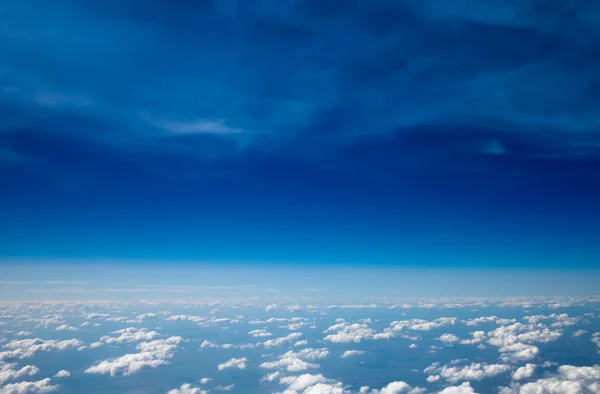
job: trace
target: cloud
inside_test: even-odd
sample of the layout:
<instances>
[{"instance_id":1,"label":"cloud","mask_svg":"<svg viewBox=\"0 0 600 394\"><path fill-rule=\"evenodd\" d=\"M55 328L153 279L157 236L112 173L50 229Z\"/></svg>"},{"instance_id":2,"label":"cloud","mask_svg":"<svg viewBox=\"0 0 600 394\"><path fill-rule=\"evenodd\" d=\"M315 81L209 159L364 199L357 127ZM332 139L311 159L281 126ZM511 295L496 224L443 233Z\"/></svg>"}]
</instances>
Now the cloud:
<instances>
[{"instance_id":1,"label":"cloud","mask_svg":"<svg viewBox=\"0 0 600 394\"><path fill-rule=\"evenodd\" d=\"M65 370L59 370L54 376L54 378L63 378L71 376L70 372Z\"/></svg>"},{"instance_id":2,"label":"cloud","mask_svg":"<svg viewBox=\"0 0 600 394\"><path fill-rule=\"evenodd\" d=\"M289 385L287 390L291 390L295 392L300 392L311 386L315 385L319 383L325 383L330 381L320 374L316 375L308 374L304 374L299 376L292 376L284 377L279 380L279 383Z\"/></svg>"},{"instance_id":3,"label":"cloud","mask_svg":"<svg viewBox=\"0 0 600 394\"><path fill-rule=\"evenodd\" d=\"M367 324L354 323L353 324L342 322L328 328L325 332L334 332L334 334L330 334L324 337L324 340L336 343L357 343L364 339L372 339L376 333L373 329L369 328Z\"/></svg>"},{"instance_id":4,"label":"cloud","mask_svg":"<svg viewBox=\"0 0 600 394\"><path fill-rule=\"evenodd\" d=\"M279 359L275 361L261 363L259 367L266 369L286 369L287 371L294 372L303 371L312 368L318 368L319 364L310 363L304 360L316 360L324 358L328 356L330 352L326 349L319 349L307 348L297 352L289 351L279 357Z\"/></svg>"},{"instance_id":5,"label":"cloud","mask_svg":"<svg viewBox=\"0 0 600 394\"><path fill-rule=\"evenodd\" d=\"M230 360L225 362L218 365L218 370L221 371L228 368L232 368L245 369L246 367L247 358L233 358Z\"/></svg>"},{"instance_id":6,"label":"cloud","mask_svg":"<svg viewBox=\"0 0 600 394\"><path fill-rule=\"evenodd\" d=\"M524 366L520 367L513 373L512 378L513 380L517 381L531 378L535 372L536 368L536 364L534 364L529 363Z\"/></svg>"},{"instance_id":7,"label":"cloud","mask_svg":"<svg viewBox=\"0 0 600 394\"><path fill-rule=\"evenodd\" d=\"M480 381L487 377L493 377L511 370L510 365L496 364L471 363L471 364L463 366L451 366L445 365L441 367L437 364L433 364L424 370L424 372L430 374L434 373L439 375L442 378L453 384L457 383L460 381Z\"/></svg>"},{"instance_id":8,"label":"cloud","mask_svg":"<svg viewBox=\"0 0 600 394\"><path fill-rule=\"evenodd\" d=\"M268 340L262 343L265 348L277 347L287 342L291 342L302 336L302 333L295 332L283 337L281 337Z\"/></svg>"},{"instance_id":9,"label":"cloud","mask_svg":"<svg viewBox=\"0 0 600 394\"><path fill-rule=\"evenodd\" d=\"M581 330L578 330L574 332L573 332L572 336L575 337L579 337L585 335L588 331L580 329Z\"/></svg>"},{"instance_id":10,"label":"cloud","mask_svg":"<svg viewBox=\"0 0 600 394\"><path fill-rule=\"evenodd\" d=\"M10 364L0 363L0 387L9 380L18 379L25 377L32 376L38 373L40 371L37 367L30 365L25 366L17 370L13 369L17 364Z\"/></svg>"},{"instance_id":11,"label":"cloud","mask_svg":"<svg viewBox=\"0 0 600 394\"><path fill-rule=\"evenodd\" d=\"M500 388L499 394L518 394L553 393L569 393L592 394L597 393L600 389L600 366L597 365L593 366L579 367L568 365L563 365L558 368L557 372L539 380L521 385L522 384L514 383L509 387Z\"/></svg>"},{"instance_id":12,"label":"cloud","mask_svg":"<svg viewBox=\"0 0 600 394\"><path fill-rule=\"evenodd\" d=\"M111 344L127 342L148 341L152 340L159 336L159 333L155 331L148 331L147 329L143 328L128 327L120 330L114 331L113 334L121 334L116 337L105 336L99 339L103 342L107 344Z\"/></svg>"},{"instance_id":13,"label":"cloud","mask_svg":"<svg viewBox=\"0 0 600 394\"><path fill-rule=\"evenodd\" d=\"M178 388L173 389L169 390L167 394L207 394L208 392L199 388L195 387L188 383L184 383L186 384L183 384Z\"/></svg>"},{"instance_id":14,"label":"cloud","mask_svg":"<svg viewBox=\"0 0 600 394\"><path fill-rule=\"evenodd\" d=\"M165 120L158 120L149 122L153 125L173 133L182 134L204 133L215 134L233 134L240 133L243 131L237 128L233 128L226 125L224 120L221 119L217 120L199 120L201 119L187 122L181 122Z\"/></svg>"},{"instance_id":15,"label":"cloud","mask_svg":"<svg viewBox=\"0 0 600 394\"><path fill-rule=\"evenodd\" d=\"M366 352L359 350L347 350L339 357L343 358L347 358L352 357L363 354Z\"/></svg>"},{"instance_id":16,"label":"cloud","mask_svg":"<svg viewBox=\"0 0 600 394\"><path fill-rule=\"evenodd\" d=\"M0 394L28 394L45 393L49 393L57 390L59 386L51 384L51 379L47 378L38 381L32 382L26 382L10 383L0 388Z\"/></svg>"},{"instance_id":17,"label":"cloud","mask_svg":"<svg viewBox=\"0 0 600 394\"><path fill-rule=\"evenodd\" d=\"M85 370L85 373L108 374L112 376L123 375L127 376L136 373L145 368L155 368L166 363L168 359L172 358L177 345L181 342L182 338L179 336L174 336L166 339L155 340L150 342L142 342L137 345L138 353L127 354L112 360L106 360Z\"/></svg>"},{"instance_id":18,"label":"cloud","mask_svg":"<svg viewBox=\"0 0 600 394\"><path fill-rule=\"evenodd\" d=\"M405 382L401 381L395 381L397 382L392 382L387 385L380 390L379 389L379 394L420 394L424 393L424 390L420 388L414 388Z\"/></svg>"},{"instance_id":19,"label":"cloud","mask_svg":"<svg viewBox=\"0 0 600 394\"><path fill-rule=\"evenodd\" d=\"M444 334L443 334L438 338L437 339L447 344L452 344L456 343L460 341L460 338L454 334L446 333Z\"/></svg>"},{"instance_id":20,"label":"cloud","mask_svg":"<svg viewBox=\"0 0 600 394\"><path fill-rule=\"evenodd\" d=\"M248 334L252 335L254 337L269 337L273 335L273 334L264 329L257 329L249 332Z\"/></svg>"},{"instance_id":21,"label":"cloud","mask_svg":"<svg viewBox=\"0 0 600 394\"><path fill-rule=\"evenodd\" d=\"M14 340L3 345L4 348L9 349L8 351L0 352L0 361L4 361L14 359L21 359L31 357L38 352L61 351L76 348L83 345L83 342L77 339L63 340L44 340L40 338L30 339Z\"/></svg>"},{"instance_id":22,"label":"cloud","mask_svg":"<svg viewBox=\"0 0 600 394\"><path fill-rule=\"evenodd\" d=\"M471 386L469 382L465 382L458 386L453 386L444 388L443 390L438 393L440 394L477 394Z\"/></svg>"}]
</instances>

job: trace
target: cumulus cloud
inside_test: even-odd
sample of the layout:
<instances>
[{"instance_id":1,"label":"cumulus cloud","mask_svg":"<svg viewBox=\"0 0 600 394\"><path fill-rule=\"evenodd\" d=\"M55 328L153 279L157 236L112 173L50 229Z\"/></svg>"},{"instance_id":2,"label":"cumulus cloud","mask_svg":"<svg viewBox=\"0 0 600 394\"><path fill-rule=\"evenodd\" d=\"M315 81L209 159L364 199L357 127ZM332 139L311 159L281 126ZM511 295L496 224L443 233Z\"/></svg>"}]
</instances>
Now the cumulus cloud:
<instances>
[{"instance_id":1,"label":"cumulus cloud","mask_svg":"<svg viewBox=\"0 0 600 394\"><path fill-rule=\"evenodd\" d=\"M249 332L248 334L253 336L256 337L268 337L273 335L273 334L264 329L257 329Z\"/></svg>"},{"instance_id":2,"label":"cumulus cloud","mask_svg":"<svg viewBox=\"0 0 600 394\"><path fill-rule=\"evenodd\" d=\"M465 382L458 386L452 386L444 388L443 390L438 393L440 394L477 394L471 386L469 382Z\"/></svg>"},{"instance_id":3,"label":"cumulus cloud","mask_svg":"<svg viewBox=\"0 0 600 394\"><path fill-rule=\"evenodd\" d=\"M341 322L330 327L324 333L333 332L335 333L325 336L324 340L336 343L357 343L364 339L372 339L376 333L374 329L369 328L367 324L363 323L356 323L350 324L345 322Z\"/></svg>"},{"instance_id":4,"label":"cumulus cloud","mask_svg":"<svg viewBox=\"0 0 600 394\"><path fill-rule=\"evenodd\" d=\"M501 394L579 394L596 394L600 392L600 365L582 367L578 367L569 365L563 365L558 368L557 372L536 381L524 384L514 383L510 386L501 388L499 392Z\"/></svg>"},{"instance_id":5,"label":"cumulus cloud","mask_svg":"<svg viewBox=\"0 0 600 394\"><path fill-rule=\"evenodd\" d=\"M453 366L445 365L440 367L438 363L434 363L423 371L426 373L431 374L435 373L450 383L455 384L461 381L480 381L487 377L492 377L510 371L511 369L510 365L498 364L494 364L472 363L468 365L460 366Z\"/></svg>"},{"instance_id":6,"label":"cumulus cloud","mask_svg":"<svg viewBox=\"0 0 600 394\"><path fill-rule=\"evenodd\" d=\"M218 370L221 371L228 368L232 368L245 369L246 367L247 358L233 358L230 360L225 362L218 365Z\"/></svg>"},{"instance_id":7,"label":"cumulus cloud","mask_svg":"<svg viewBox=\"0 0 600 394\"><path fill-rule=\"evenodd\" d=\"M71 376L70 372L66 370L60 370L53 376L56 378L63 378Z\"/></svg>"},{"instance_id":8,"label":"cumulus cloud","mask_svg":"<svg viewBox=\"0 0 600 394\"><path fill-rule=\"evenodd\" d=\"M0 361L5 361L13 359L21 359L30 357L39 352L60 351L64 351L68 349L76 348L83 345L83 342L77 339L62 340L44 340L40 338L30 339L14 340L5 344L3 347L9 350L0 353Z\"/></svg>"},{"instance_id":9,"label":"cumulus cloud","mask_svg":"<svg viewBox=\"0 0 600 394\"><path fill-rule=\"evenodd\" d=\"M447 344L452 344L456 343L460 341L460 338L454 334L446 333L437 338L438 340L443 342Z\"/></svg>"},{"instance_id":10,"label":"cumulus cloud","mask_svg":"<svg viewBox=\"0 0 600 394\"><path fill-rule=\"evenodd\" d=\"M208 392L197 387L193 387L190 383L186 383L184 384L183 384L178 388L173 389L169 390L167 394L207 394Z\"/></svg>"},{"instance_id":11,"label":"cumulus cloud","mask_svg":"<svg viewBox=\"0 0 600 394\"><path fill-rule=\"evenodd\" d=\"M347 358L363 354L366 352L359 350L347 350L339 357L343 358Z\"/></svg>"},{"instance_id":12,"label":"cumulus cloud","mask_svg":"<svg viewBox=\"0 0 600 394\"><path fill-rule=\"evenodd\" d=\"M145 368L155 368L166 363L168 359L172 358L177 345L181 342L182 338L179 336L174 336L166 339L143 342L137 345L138 353L127 354L112 360L106 360L85 370L86 373L109 374L112 376L121 375L130 375L139 371Z\"/></svg>"},{"instance_id":13,"label":"cumulus cloud","mask_svg":"<svg viewBox=\"0 0 600 394\"><path fill-rule=\"evenodd\" d=\"M10 380L24 378L22 377L32 376L38 373L40 371L37 367L30 365L25 366L19 369L13 369L17 364L8 364L0 362L0 386L6 382Z\"/></svg>"},{"instance_id":14,"label":"cumulus cloud","mask_svg":"<svg viewBox=\"0 0 600 394\"><path fill-rule=\"evenodd\" d=\"M281 337L268 340L262 343L265 348L268 348L280 346L285 343L294 341L299 338L303 334L298 332L294 332L284 337Z\"/></svg>"},{"instance_id":15,"label":"cumulus cloud","mask_svg":"<svg viewBox=\"0 0 600 394\"><path fill-rule=\"evenodd\" d=\"M396 381L390 383L377 392L380 394L420 394L424 393L424 390L420 388L414 388L405 382L401 381Z\"/></svg>"},{"instance_id":16,"label":"cumulus cloud","mask_svg":"<svg viewBox=\"0 0 600 394\"><path fill-rule=\"evenodd\" d=\"M324 376L320 374L316 375L308 374L303 374L299 376L292 376L284 377L279 380L279 383L288 385L288 390L296 392L304 391L307 388L316 384L328 382L328 380Z\"/></svg>"},{"instance_id":17,"label":"cumulus cloud","mask_svg":"<svg viewBox=\"0 0 600 394\"><path fill-rule=\"evenodd\" d=\"M107 344L111 344L127 342L149 341L154 339L160 335L157 331L148 331L147 329L143 328L128 327L120 330L114 331L113 334L120 334L115 337L105 336L99 339L103 342Z\"/></svg>"},{"instance_id":18,"label":"cumulus cloud","mask_svg":"<svg viewBox=\"0 0 600 394\"><path fill-rule=\"evenodd\" d=\"M51 378L46 378L41 380L32 382L27 381L15 383L10 383L0 388L0 394L24 394L49 393L57 390L59 386L51 384Z\"/></svg>"},{"instance_id":19,"label":"cumulus cloud","mask_svg":"<svg viewBox=\"0 0 600 394\"><path fill-rule=\"evenodd\" d=\"M316 360L321 359L329 355L329 351L326 349L318 349L308 348L297 352L289 351L279 357L279 359L271 362L263 362L259 367L266 369L286 369L287 371L294 372L303 371L312 368L318 368L320 364L311 363L304 360Z\"/></svg>"},{"instance_id":20,"label":"cumulus cloud","mask_svg":"<svg viewBox=\"0 0 600 394\"><path fill-rule=\"evenodd\" d=\"M513 380L517 381L527 379L534 375L536 369L536 365L531 363L526 364L526 365L519 368L513 373L512 378Z\"/></svg>"}]
</instances>

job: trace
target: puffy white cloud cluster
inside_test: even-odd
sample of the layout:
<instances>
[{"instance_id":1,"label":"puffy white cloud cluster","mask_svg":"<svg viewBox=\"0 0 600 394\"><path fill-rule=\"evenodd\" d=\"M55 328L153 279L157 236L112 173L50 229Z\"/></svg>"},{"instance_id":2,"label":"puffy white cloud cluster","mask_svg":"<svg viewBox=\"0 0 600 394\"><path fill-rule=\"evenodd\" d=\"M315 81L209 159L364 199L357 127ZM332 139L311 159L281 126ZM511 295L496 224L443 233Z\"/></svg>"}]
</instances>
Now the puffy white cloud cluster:
<instances>
[{"instance_id":1,"label":"puffy white cloud cluster","mask_svg":"<svg viewBox=\"0 0 600 394\"><path fill-rule=\"evenodd\" d=\"M596 344L597 350L599 354L600 352L600 332L593 333L591 341Z\"/></svg>"},{"instance_id":2,"label":"puffy white cloud cluster","mask_svg":"<svg viewBox=\"0 0 600 394\"><path fill-rule=\"evenodd\" d=\"M225 362L218 365L218 370L221 371L228 368L232 368L245 369L246 367L247 358L233 358L228 361Z\"/></svg>"},{"instance_id":3,"label":"puffy white cloud cluster","mask_svg":"<svg viewBox=\"0 0 600 394\"><path fill-rule=\"evenodd\" d=\"M61 378L70 377L71 375L69 371L65 370L60 370L53 376L56 378Z\"/></svg>"},{"instance_id":4,"label":"puffy white cloud cluster","mask_svg":"<svg viewBox=\"0 0 600 394\"><path fill-rule=\"evenodd\" d=\"M471 338L469 339L465 339L460 341L461 344L480 344L487 339L487 337L484 331L476 331L469 334L471 334Z\"/></svg>"},{"instance_id":5,"label":"puffy white cloud cluster","mask_svg":"<svg viewBox=\"0 0 600 394\"><path fill-rule=\"evenodd\" d=\"M21 359L30 357L39 352L62 351L73 348L76 348L83 345L83 342L77 339L61 340L44 340L40 338L14 340L3 345L3 348L9 349L0 353L0 361L6 361L16 359Z\"/></svg>"},{"instance_id":6,"label":"puffy white cloud cluster","mask_svg":"<svg viewBox=\"0 0 600 394\"><path fill-rule=\"evenodd\" d=\"M535 372L536 368L536 364L529 363L519 368L513 373L512 378L513 380L518 381L528 379L532 377Z\"/></svg>"},{"instance_id":7,"label":"puffy white cloud cluster","mask_svg":"<svg viewBox=\"0 0 600 394\"><path fill-rule=\"evenodd\" d=\"M476 394L475 390L472 388L469 382L465 382L458 386L452 386L444 388L443 390L438 393L440 394Z\"/></svg>"},{"instance_id":8,"label":"puffy white cloud cluster","mask_svg":"<svg viewBox=\"0 0 600 394\"><path fill-rule=\"evenodd\" d=\"M365 323L353 323L341 322L334 325L325 330L325 333L332 333L323 338L327 341L335 343L357 343L364 339L373 339L376 333L376 331L372 329Z\"/></svg>"},{"instance_id":9,"label":"puffy white cloud cluster","mask_svg":"<svg viewBox=\"0 0 600 394\"><path fill-rule=\"evenodd\" d=\"M169 390L167 394L207 394L208 392L197 387L193 387L190 383L186 383L184 384L183 384L178 388L173 389Z\"/></svg>"},{"instance_id":10,"label":"puffy white cloud cluster","mask_svg":"<svg viewBox=\"0 0 600 394\"><path fill-rule=\"evenodd\" d=\"M495 316L484 316L476 318L472 318L465 321L464 321L467 326L475 326L479 325L483 323L495 322L498 318L498 317L494 315Z\"/></svg>"},{"instance_id":11,"label":"puffy white cloud cluster","mask_svg":"<svg viewBox=\"0 0 600 394\"><path fill-rule=\"evenodd\" d=\"M452 344L456 343L460 341L460 338L457 336L453 334L449 333L446 333L437 338L438 340L447 344Z\"/></svg>"},{"instance_id":12,"label":"puffy white cloud cluster","mask_svg":"<svg viewBox=\"0 0 600 394\"><path fill-rule=\"evenodd\" d=\"M266 348L268 348L280 346L285 343L294 341L299 338L302 334L303 333L294 332L284 337L281 337L268 340L262 343L262 345Z\"/></svg>"},{"instance_id":13,"label":"puffy white cloud cluster","mask_svg":"<svg viewBox=\"0 0 600 394\"><path fill-rule=\"evenodd\" d=\"M273 334L264 329L257 329L249 332L248 333L248 334L253 336L254 337L269 337L273 335Z\"/></svg>"},{"instance_id":14,"label":"puffy white cloud cluster","mask_svg":"<svg viewBox=\"0 0 600 394\"><path fill-rule=\"evenodd\" d=\"M145 368L155 368L166 363L168 359L172 358L177 345L181 342L182 338L178 336L169 337L169 338L140 343L137 345L138 353L127 354L112 360L106 360L85 370L86 373L109 374L112 376L121 375L130 375L139 371Z\"/></svg>"},{"instance_id":15,"label":"puffy white cloud cluster","mask_svg":"<svg viewBox=\"0 0 600 394\"><path fill-rule=\"evenodd\" d=\"M15 383L10 383L0 388L0 394L33 394L40 393L38 394L49 393L58 390L58 385L51 385L51 378L46 378L41 380L32 382L27 381Z\"/></svg>"},{"instance_id":16,"label":"puffy white cloud cluster","mask_svg":"<svg viewBox=\"0 0 600 394\"><path fill-rule=\"evenodd\" d=\"M57 326L55 330L58 331L75 331L79 330L79 329L68 324L62 324L58 326Z\"/></svg>"},{"instance_id":17,"label":"puffy white cloud cluster","mask_svg":"<svg viewBox=\"0 0 600 394\"><path fill-rule=\"evenodd\" d=\"M271 362L263 362L259 367L266 369L284 369L291 372L303 371L312 368L318 368L320 364L311 363L305 360L313 361L324 358L329 355L329 351L323 348L319 349L307 348L297 352L289 351L279 357L279 359Z\"/></svg>"},{"instance_id":18,"label":"puffy white cloud cluster","mask_svg":"<svg viewBox=\"0 0 600 394\"><path fill-rule=\"evenodd\" d=\"M111 344L127 342L149 341L154 339L160 335L157 331L148 331L147 329L143 328L128 327L123 329L112 332L114 334L120 334L116 337L106 336L100 337L100 341L107 344Z\"/></svg>"},{"instance_id":19,"label":"puffy white cloud cluster","mask_svg":"<svg viewBox=\"0 0 600 394\"><path fill-rule=\"evenodd\" d=\"M578 367L569 365L565 365L559 367L556 373L545 377L536 381L524 384L514 383L508 387L504 387L499 390L499 394L595 394L600 393L600 365L589 366L585 367Z\"/></svg>"},{"instance_id":20,"label":"puffy white cloud cluster","mask_svg":"<svg viewBox=\"0 0 600 394\"><path fill-rule=\"evenodd\" d=\"M4 363L0 362L0 386L10 380L24 378L22 377L32 376L38 373L39 369L37 367L30 365L25 366L19 369L13 369L17 364L8 363Z\"/></svg>"},{"instance_id":21,"label":"puffy white cloud cluster","mask_svg":"<svg viewBox=\"0 0 600 394\"><path fill-rule=\"evenodd\" d=\"M356 350L347 350L339 357L343 358L347 358L352 357L366 353L364 352L366 351Z\"/></svg>"},{"instance_id":22,"label":"puffy white cloud cluster","mask_svg":"<svg viewBox=\"0 0 600 394\"><path fill-rule=\"evenodd\" d=\"M453 384L457 383L460 381L479 381L487 377L492 377L510 371L511 369L510 365L498 364L494 364L472 363L468 365L460 366L453 366L445 365L440 367L440 363L435 363L428 367L424 371L425 373L430 374L435 377L430 380L436 381L436 375Z\"/></svg>"},{"instance_id":23,"label":"puffy white cloud cluster","mask_svg":"<svg viewBox=\"0 0 600 394\"><path fill-rule=\"evenodd\" d=\"M540 324L524 324L518 322L508 326L501 326L494 330L487 333L489 338L488 343L495 346L499 347L499 352L502 354L501 359L506 362L511 362L530 361L539 354L539 349L532 343L546 343L554 341L561 337L563 333L562 329L552 330Z\"/></svg>"},{"instance_id":24,"label":"puffy white cloud cluster","mask_svg":"<svg viewBox=\"0 0 600 394\"><path fill-rule=\"evenodd\" d=\"M229 343L221 344L216 344L210 341L206 340L205 340L201 343L200 347L201 349L208 348L219 348L228 349L237 348L241 349L252 348L256 346L256 345L251 343L245 344L233 344Z\"/></svg>"}]
</instances>

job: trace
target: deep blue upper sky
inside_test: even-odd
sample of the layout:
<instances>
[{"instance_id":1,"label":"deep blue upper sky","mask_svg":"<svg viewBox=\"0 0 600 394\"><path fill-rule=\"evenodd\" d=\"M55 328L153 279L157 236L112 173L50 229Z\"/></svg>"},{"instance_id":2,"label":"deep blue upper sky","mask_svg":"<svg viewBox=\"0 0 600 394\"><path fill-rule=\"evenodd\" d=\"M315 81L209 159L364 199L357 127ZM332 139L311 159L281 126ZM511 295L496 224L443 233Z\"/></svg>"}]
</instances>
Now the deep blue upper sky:
<instances>
[{"instance_id":1,"label":"deep blue upper sky","mask_svg":"<svg viewBox=\"0 0 600 394\"><path fill-rule=\"evenodd\" d=\"M446 265L596 266L600 254L600 3L592 1L476 0L406 0L160 1L109 0L100 2L23 0L3 3L0 9L0 256L46 258L117 258L130 259Z\"/></svg>"}]
</instances>

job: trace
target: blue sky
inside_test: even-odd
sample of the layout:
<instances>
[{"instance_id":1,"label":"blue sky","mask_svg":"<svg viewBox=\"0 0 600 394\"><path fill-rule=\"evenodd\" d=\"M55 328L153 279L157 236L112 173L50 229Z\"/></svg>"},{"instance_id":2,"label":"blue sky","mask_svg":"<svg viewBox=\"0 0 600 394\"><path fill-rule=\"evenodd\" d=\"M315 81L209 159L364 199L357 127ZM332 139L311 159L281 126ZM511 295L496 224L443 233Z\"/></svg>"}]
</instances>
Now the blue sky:
<instances>
[{"instance_id":1,"label":"blue sky","mask_svg":"<svg viewBox=\"0 0 600 394\"><path fill-rule=\"evenodd\" d=\"M600 6L592 2L524 1L297 1L117 1L95 2L25 0L4 5L0 18L0 172L3 186L0 195L0 257L6 273L20 260L87 265L94 261L127 261L142 264L221 262L258 267L265 264L448 268L525 267L529 269L595 269L600 257L600 59Z\"/></svg>"}]
</instances>

